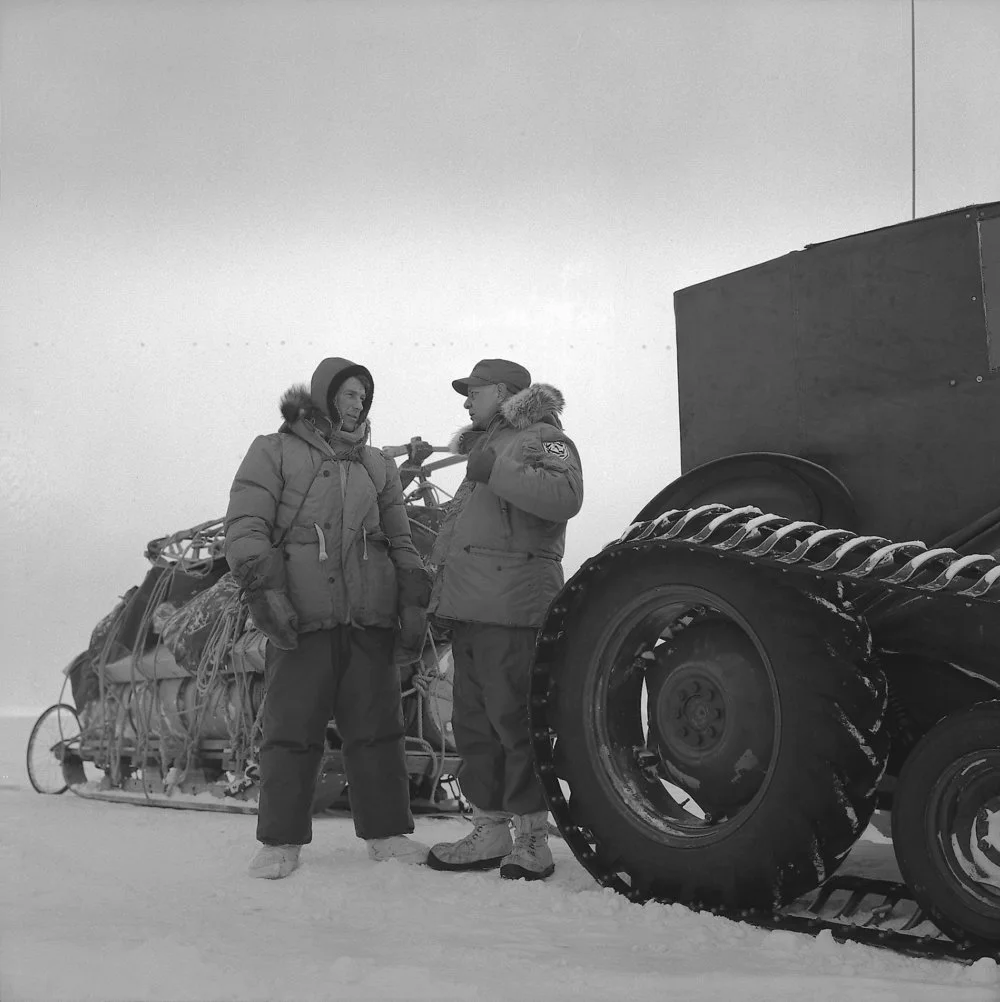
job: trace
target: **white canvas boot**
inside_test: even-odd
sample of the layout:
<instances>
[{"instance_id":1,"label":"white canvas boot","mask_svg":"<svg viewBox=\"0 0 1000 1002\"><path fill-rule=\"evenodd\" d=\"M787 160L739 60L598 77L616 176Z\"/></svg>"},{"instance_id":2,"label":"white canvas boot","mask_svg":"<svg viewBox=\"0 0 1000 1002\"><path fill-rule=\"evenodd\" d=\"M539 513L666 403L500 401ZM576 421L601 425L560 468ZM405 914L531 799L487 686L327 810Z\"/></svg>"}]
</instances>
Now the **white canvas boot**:
<instances>
[{"instance_id":1,"label":"white canvas boot","mask_svg":"<svg viewBox=\"0 0 1000 1002\"><path fill-rule=\"evenodd\" d=\"M473 830L463 838L453 843L440 843L432 846L427 862L432 869L453 871L493 869L498 866L503 858L511 851L510 814L502 811L486 811L473 807Z\"/></svg>"},{"instance_id":2,"label":"white canvas boot","mask_svg":"<svg viewBox=\"0 0 1000 1002\"><path fill-rule=\"evenodd\" d=\"M383 838L366 840L369 859L378 862L384 862L392 859L396 859L403 863L420 865L427 862L428 850L427 846L405 835L396 835Z\"/></svg>"},{"instance_id":3,"label":"white canvas boot","mask_svg":"<svg viewBox=\"0 0 1000 1002\"><path fill-rule=\"evenodd\" d=\"M251 877L269 879L280 879L286 877L298 867L301 845L294 844L280 845L265 845L260 846L250 863L248 872Z\"/></svg>"},{"instance_id":4,"label":"white canvas boot","mask_svg":"<svg viewBox=\"0 0 1000 1002\"><path fill-rule=\"evenodd\" d=\"M554 861L548 845L548 811L543 811L513 817L516 835L512 851L501 861L500 876L507 879L517 879L536 880L548 878L554 871Z\"/></svg>"}]
</instances>

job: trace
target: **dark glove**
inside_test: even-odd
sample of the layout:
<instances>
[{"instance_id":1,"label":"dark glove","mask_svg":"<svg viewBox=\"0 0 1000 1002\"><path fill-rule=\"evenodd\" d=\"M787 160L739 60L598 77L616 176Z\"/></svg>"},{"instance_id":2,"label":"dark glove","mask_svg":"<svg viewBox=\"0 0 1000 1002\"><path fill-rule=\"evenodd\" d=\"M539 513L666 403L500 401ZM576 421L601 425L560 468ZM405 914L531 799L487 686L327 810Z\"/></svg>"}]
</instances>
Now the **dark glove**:
<instances>
[{"instance_id":1,"label":"dark glove","mask_svg":"<svg viewBox=\"0 0 1000 1002\"><path fill-rule=\"evenodd\" d=\"M263 632L274 646L283 650L295 650L298 645L298 622L297 615L285 593L274 589L256 589L258 590L243 592L256 627Z\"/></svg>"},{"instance_id":2,"label":"dark glove","mask_svg":"<svg viewBox=\"0 0 1000 1002\"><path fill-rule=\"evenodd\" d=\"M431 576L423 566L398 570L398 611L399 627L396 637L393 657L395 665L402 667L419 660L422 656L427 626L427 609L431 593Z\"/></svg>"},{"instance_id":3,"label":"dark glove","mask_svg":"<svg viewBox=\"0 0 1000 1002\"><path fill-rule=\"evenodd\" d=\"M467 477L472 480L483 483L488 483L497 457L494 449L491 446L474 450L470 455L467 462Z\"/></svg>"},{"instance_id":4,"label":"dark glove","mask_svg":"<svg viewBox=\"0 0 1000 1002\"><path fill-rule=\"evenodd\" d=\"M398 604L400 609L409 606L418 606L426 609L430 601L432 580L429 572L424 566L401 569L397 573L398 597Z\"/></svg>"},{"instance_id":5,"label":"dark glove","mask_svg":"<svg viewBox=\"0 0 1000 1002\"><path fill-rule=\"evenodd\" d=\"M255 626L265 634L273 645L283 650L295 650L298 643L298 622L296 613L283 589L274 587L275 581L273 577L276 568L283 572L283 566L273 561L282 559L280 553L275 557L273 550L250 558L233 570L233 576L241 588L241 594L251 613Z\"/></svg>"},{"instance_id":6,"label":"dark glove","mask_svg":"<svg viewBox=\"0 0 1000 1002\"><path fill-rule=\"evenodd\" d=\"M407 606L400 609L399 616L399 628L395 640L393 655L394 662L399 668L418 661L422 658L427 626L427 616L426 609L418 606Z\"/></svg>"}]
</instances>

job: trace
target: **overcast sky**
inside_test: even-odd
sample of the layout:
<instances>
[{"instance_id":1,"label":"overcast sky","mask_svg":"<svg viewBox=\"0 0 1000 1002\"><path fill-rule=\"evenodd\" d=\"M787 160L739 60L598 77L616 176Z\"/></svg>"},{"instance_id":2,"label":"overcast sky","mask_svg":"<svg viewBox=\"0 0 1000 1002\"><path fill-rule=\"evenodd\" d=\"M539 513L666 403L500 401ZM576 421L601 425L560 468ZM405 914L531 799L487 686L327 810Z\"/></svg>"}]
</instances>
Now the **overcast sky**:
<instances>
[{"instance_id":1,"label":"overcast sky","mask_svg":"<svg viewBox=\"0 0 1000 1002\"><path fill-rule=\"evenodd\" d=\"M147 569L141 553L148 539L223 514L233 473L254 435L277 429L279 396L329 354L366 363L375 375L374 445L400 443L416 434L443 444L466 417L449 382L486 355L512 357L566 393L565 425L583 453L587 501L568 531L567 573L621 530L644 503L679 473L672 308L674 290L823 240L905 220L911 215L910 0L579 0L408 2L9 0L0 6L0 338L0 578L5 659L0 706L41 707L58 696L61 669L88 641L92 627ZM916 0L917 214L999 199L1000 5L990 0Z\"/></svg>"}]
</instances>

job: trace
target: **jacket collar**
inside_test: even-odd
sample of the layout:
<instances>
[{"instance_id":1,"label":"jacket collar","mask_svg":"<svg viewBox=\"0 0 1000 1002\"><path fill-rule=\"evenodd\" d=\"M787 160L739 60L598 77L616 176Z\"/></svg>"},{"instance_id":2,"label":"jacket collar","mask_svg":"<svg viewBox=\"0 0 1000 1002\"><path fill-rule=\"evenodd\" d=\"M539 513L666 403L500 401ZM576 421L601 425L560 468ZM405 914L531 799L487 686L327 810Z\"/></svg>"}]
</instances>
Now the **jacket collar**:
<instances>
[{"instance_id":1,"label":"jacket collar","mask_svg":"<svg viewBox=\"0 0 1000 1002\"><path fill-rule=\"evenodd\" d=\"M535 383L504 401L500 408L500 415L507 424L518 430L523 430L541 421L561 427L559 417L565 405L564 398L561 392L553 386L543 383Z\"/></svg>"},{"instance_id":2,"label":"jacket collar","mask_svg":"<svg viewBox=\"0 0 1000 1002\"><path fill-rule=\"evenodd\" d=\"M537 423L547 423L561 429L560 415L565 405L564 397L560 391L549 384L536 383L506 399L486 432L492 432L502 427L509 427L521 431ZM449 449L453 454L468 455L478 439L484 432L470 424L458 430L449 443Z\"/></svg>"}]
</instances>

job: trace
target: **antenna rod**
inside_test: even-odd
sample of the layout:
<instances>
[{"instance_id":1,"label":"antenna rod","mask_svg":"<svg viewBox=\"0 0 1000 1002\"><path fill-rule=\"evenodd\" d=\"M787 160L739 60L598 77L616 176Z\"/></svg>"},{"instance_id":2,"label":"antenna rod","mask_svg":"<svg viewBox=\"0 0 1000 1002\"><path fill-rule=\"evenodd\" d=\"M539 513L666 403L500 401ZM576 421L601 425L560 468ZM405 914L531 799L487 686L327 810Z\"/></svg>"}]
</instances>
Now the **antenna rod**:
<instances>
[{"instance_id":1,"label":"antenna rod","mask_svg":"<svg viewBox=\"0 0 1000 1002\"><path fill-rule=\"evenodd\" d=\"M915 21L914 6L915 0L911 0L911 162L912 196L911 218L915 220L916 212L916 151L915 128Z\"/></svg>"}]
</instances>

